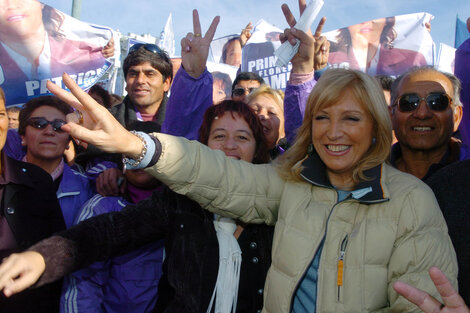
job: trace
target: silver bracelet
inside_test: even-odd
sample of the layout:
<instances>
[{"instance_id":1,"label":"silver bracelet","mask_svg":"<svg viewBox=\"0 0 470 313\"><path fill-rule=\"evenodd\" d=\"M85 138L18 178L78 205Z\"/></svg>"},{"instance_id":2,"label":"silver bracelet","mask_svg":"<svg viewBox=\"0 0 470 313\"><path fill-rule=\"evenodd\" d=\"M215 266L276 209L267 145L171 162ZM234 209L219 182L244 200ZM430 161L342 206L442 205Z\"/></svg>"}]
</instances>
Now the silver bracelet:
<instances>
[{"instance_id":1,"label":"silver bracelet","mask_svg":"<svg viewBox=\"0 0 470 313\"><path fill-rule=\"evenodd\" d=\"M141 163L145 156L147 152L148 146L146 141L142 135L135 131L130 131L132 134L136 136L141 140L143 148L138 158L136 159L127 158L127 157L123 155L123 163L124 165L128 164L132 167L136 167L137 166Z\"/></svg>"}]
</instances>

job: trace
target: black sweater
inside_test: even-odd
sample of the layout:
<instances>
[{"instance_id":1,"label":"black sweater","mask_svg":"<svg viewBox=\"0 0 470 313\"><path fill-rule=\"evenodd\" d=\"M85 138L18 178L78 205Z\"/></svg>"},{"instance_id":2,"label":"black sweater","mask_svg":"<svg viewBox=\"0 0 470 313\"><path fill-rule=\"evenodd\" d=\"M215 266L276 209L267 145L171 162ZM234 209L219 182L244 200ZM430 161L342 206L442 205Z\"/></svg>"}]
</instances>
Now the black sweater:
<instances>
[{"instance_id":1,"label":"black sweater","mask_svg":"<svg viewBox=\"0 0 470 313\"><path fill-rule=\"evenodd\" d=\"M469 230L470 220L470 160L463 161L451 164L441 169L430 177L426 182L433 190L435 194L449 229L449 233L456 251L459 270L458 276L459 292L468 305L470 302L470 234Z\"/></svg>"},{"instance_id":2,"label":"black sweater","mask_svg":"<svg viewBox=\"0 0 470 313\"><path fill-rule=\"evenodd\" d=\"M213 224L213 214L203 209L196 203L167 189L134 206L129 206L120 212L101 215L87 220L71 228L31 248L45 256L46 270L38 284L46 283L74 270L84 267L95 261L105 260L116 255L128 252L142 245L164 238L166 258L163 267L163 275L159 283L158 298L154 312L206 312L215 286L219 261L219 253L217 237ZM262 225L248 225L238 239L242 253L242 262L240 278L237 312L256 312L262 308L264 281L271 262L271 251L273 227ZM58 253L57 245L63 246Z\"/></svg>"}]
</instances>

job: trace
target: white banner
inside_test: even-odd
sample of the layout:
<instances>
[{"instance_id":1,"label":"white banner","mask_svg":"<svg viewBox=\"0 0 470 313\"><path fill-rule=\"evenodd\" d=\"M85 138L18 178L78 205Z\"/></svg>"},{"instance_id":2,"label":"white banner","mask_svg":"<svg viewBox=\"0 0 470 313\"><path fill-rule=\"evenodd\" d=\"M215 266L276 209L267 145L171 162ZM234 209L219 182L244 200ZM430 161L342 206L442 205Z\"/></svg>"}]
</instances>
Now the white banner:
<instances>
[{"instance_id":1,"label":"white banner","mask_svg":"<svg viewBox=\"0 0 470 313\"><path fill-rule=\"evenodd\" d=\"M363 70L372 75L385 75L396 76L401 74L413 66L434 65L434 44L425 24L431 21L433 16L427 13L417 13L377 19L328 32L324 34L331 43L329 61L330 66Z\"/></svg>"},{"instance_id":2,"label":"white banner","mask_svg":"<svg viewBox=\"0 0 470 313\"><path fill-rule=\"evenodd\" d=\"M67 72L78 84L81 88L86 89L94 85L110 67L112 63L103 57L101 50L105 46L112 36L112 30L106 27L94 26L75 19L47 5L42 4L36 0L13 2L17 6L11 16L7 16L0 31L0 85L5 91L7 102L7 106L24 103L32 98L50 93L46 87L46 82L50 80L62 86L62 73Z\"/></svg>"}]
</instances>

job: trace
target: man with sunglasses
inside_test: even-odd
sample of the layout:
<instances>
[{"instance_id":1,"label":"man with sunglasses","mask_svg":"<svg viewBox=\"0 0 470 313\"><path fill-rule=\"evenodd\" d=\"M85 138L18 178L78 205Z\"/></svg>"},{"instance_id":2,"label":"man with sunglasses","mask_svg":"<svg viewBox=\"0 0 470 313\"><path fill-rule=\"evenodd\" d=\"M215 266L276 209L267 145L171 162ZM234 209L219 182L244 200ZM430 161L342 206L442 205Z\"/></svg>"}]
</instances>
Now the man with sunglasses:
<instances>
[{"instance_id":1,"label":"man with sunglasses","mask_svg":"<svg viewBox=\"0 0 470 313\"><path fill-rule=\"evenodd\" d=\"M437 170L449 164L469 157L469 152L453 134L457 129L462 118L462 105L459 99L460 85L458 80L454 75L441 72L431 67L413 68L398 78L392 86L390 112L394 130L398 141L392 148L391 163L400 170L407 172L425 181Z\"/></svg>"},{"instance_id":2,"label":"man with sunglasses","mask_svg":"<svg viewBox=\"0 0 470 313\"><path fill-rule=\"evenodd\" d=\"M262 77L255 73L251 72L242 72L237 75L232 85L232 98L233 100L246 102L247 96L253 91L258 88L265 83Z\"/></svg>"}]
</instances>

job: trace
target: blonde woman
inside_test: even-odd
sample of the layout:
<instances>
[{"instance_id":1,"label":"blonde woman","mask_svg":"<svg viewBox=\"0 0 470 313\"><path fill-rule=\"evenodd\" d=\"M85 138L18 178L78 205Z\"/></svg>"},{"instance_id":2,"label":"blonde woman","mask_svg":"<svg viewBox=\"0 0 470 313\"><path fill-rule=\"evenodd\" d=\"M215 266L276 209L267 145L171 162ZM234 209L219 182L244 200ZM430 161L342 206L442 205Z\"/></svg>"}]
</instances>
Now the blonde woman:
<instances>
[{"instance_id":1,"label":"blonde woman","mask_svg":"<svg viewBox=\"0 0 470 313\"><path fill-rule=\"evenodd\" d=\"M284 123L285 123L283 102L284 100L284 94L282 91L273 89L266 85L261 85L258 89L254 90L248 97L248 104L260 118L267 141L268 146L271 151L272 158L274 158L286 149L285 132Z\"/></svg>"}]
</instances>

